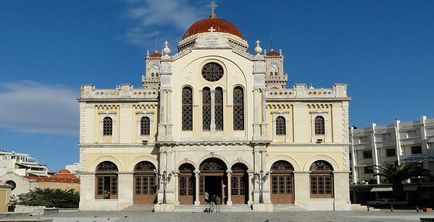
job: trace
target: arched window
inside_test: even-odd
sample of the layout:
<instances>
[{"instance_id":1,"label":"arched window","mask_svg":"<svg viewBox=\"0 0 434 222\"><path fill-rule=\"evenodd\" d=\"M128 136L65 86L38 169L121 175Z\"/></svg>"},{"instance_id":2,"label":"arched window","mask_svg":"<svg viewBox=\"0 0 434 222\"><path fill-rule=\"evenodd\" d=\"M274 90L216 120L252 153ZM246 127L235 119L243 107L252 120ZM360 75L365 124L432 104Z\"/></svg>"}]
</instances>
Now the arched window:
<instances>
[{"instance_id":1,"label":"arched window","mask_svg":"<svg viewBox=\"0 0 434 222\"><path fill-rule=\"evenodd\" d=\"M310 174L310 182L311 198L332 198L333 196L333 168L330 163L327 162L322 160L320 160L313 163L310 168L311 173Z\"/></svg>"},{"instance_id":2,"label":"arched window","mask_svg":"<svg viewBox=\"0 0 434 222\"><path fill-rule=\"evenodd\" d=\"M140 129L141 135L150 135L150 118L148 117L142 117L140 122L141 130Z\"/></svg>"},{"instance_id":3,"label":"arched window","mask_svg":"<svg viewBox=\"0 0 434 222\"><path fill-rule=\"evenodd\" d=\"M104 117L103 122L103 135L106 136L111 136L113 132L112 126L113 128L113 122L111 117Z\"/></svg>"},{"instance_id":4,"label":"arched window","mask_svg":"<svg viewBox=\"0 0 434 222\"><path fill-rule=\"evenodd\" d=\"M322 116L319 116L315 117L315 135L324 135L325 133L325 129L324 118Z\"/></svg>"},{"instance_id":5,"label":"arched window","mask_svg":"<svg viewBox=\"0 0 434 222\"><path fill-rule=\"evenodd\" d=\"M236 87L234 88L233 97L233 129L236 130L244 130L244 100L243 89L240 87Z\"/></svg>"},{"instance_id":6,"label":"arched window","mask_svg":"<svg viewBox=\"0 0 434 222\"><path fill-rule=\"evenodd\" d=\"M138 162L134 168L134 202L144 204L150 204L154 201L157 187L156 174L156 169L154 165L150 162L146 161Z\"/></svg>"},{"instance_id":7,"label":"arched window","mask_svg":"<svg viewBox=\"0 0 434 222\"><path fill-rule=\"evenodd\" d=\"M210 90L208 87L204 87L202 91L202 114L203 126L203 130L210 130L211 118L211 95Z\"/></svg>"},{"instance_id":8,"label":"arched window","mask_svg":"<svg viewBox=\"0 0 434 222\"><path fill-rule=\"evenodd\" d=\"M184 87L182 91L182 130L192 130L193 128L193 115L192 90L190 87Z\"/></svg>"},{"instance_id":9,"label":"arched window","mask_svg":"<svg viewBox=\"0 0 434 222\"><path fill-rule=\"evenodd\" d=\"M117 199L118 195L118 169L116 165L112 162L108 161L104 161L99 164L96 168L95 178L96 184L96 199Z\"/></svg>"},{"instance_id":10,"label":"arched window","mask_svg":"<svg viewBox=\"0 0 434 222\"><path fill-rule=\"evenodd\" d=\"M280 116L279 115L276 119L276 135L286 135L286 121L284 117Z\"/></svg>"},{"instance_id":11,"label":"arched window","mask_svg":"<svg viewBox=\"0 0 434 222\"><path fill-rule=\"evenodd\" d=\"M216 130L223 130L223 92L222 88L218 87L215 91L215 118Z\"/></svg>"}]
</instances>

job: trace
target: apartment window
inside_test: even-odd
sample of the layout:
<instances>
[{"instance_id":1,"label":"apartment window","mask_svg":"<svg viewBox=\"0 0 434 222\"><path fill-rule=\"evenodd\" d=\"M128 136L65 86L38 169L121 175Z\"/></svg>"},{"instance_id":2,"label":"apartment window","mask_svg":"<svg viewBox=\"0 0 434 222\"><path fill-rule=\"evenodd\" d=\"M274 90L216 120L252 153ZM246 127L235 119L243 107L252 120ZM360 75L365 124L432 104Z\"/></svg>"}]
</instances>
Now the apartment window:
<instances>
[{"instance_id":1,"label":"apartment window","mask_svg":"<svg viewBox=\"0 0 434 222\"><path fill-rule=\"evenodd\" d=\"M363 159L367 159L372 158L372 152L370 151L363 151Z\"/></svg>"},{"instance_id":2,"label":"apartment window","mask_svg":"<svg viewBox=\"0 0 434 222\"><path fill-rule=\"evenodd\" d=\"M364 167L364 173L367 174L372 174L373 172L373 167L371 166L366 166L368 167Z\"/></svg>"},{"instance_id":3,"label":"apartment window","mask_svg":"<svg viewBox=\"0 0 434 222\"><path fill-rule=\"evenodd\" d=\"M396 151L393 147L393 149L386 149L386 156L389 157L396 156Z\"/></svg>"},{"instance_id":4,"label":"apartment window","mask_svg":"<svg viewBox=\"0 0 434 222\"><path fill-rule=\"evenodd\" d=\"M412 147L411 148L411 154L421 154L422 152L422 147L420 146L414 146Z\"/></svg>"}]
</instances>

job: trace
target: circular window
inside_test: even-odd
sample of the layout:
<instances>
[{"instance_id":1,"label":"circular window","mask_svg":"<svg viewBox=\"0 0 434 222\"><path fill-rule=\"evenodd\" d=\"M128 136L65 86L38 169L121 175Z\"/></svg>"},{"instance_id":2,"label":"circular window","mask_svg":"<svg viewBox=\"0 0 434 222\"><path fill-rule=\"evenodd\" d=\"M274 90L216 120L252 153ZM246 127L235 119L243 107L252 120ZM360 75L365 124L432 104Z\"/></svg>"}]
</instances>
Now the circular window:
<instances>
[{"instance_id":1,"label":"circular window","mask_svg":"<svg viewBox=\"0 0 434 222\"><path fill-rule=\"evenodd\" d=\"M9 180L4 183L11 186L11 190L14 190L16 187L16 183L14 181L10 180Z\"/></svg>"},{"instance_id":2,"label":"circular window","mask_svg":"<svg viewBox=\"0 0 434 222\"><path fill-rule=\"evenodd\" d=\"M223 75L223 67L220 65L216 63L209 63L205 65L204 65L202 69L202 76L207 80L213 82L217 81L221 79Z\"/></svg>"}]
</instances>

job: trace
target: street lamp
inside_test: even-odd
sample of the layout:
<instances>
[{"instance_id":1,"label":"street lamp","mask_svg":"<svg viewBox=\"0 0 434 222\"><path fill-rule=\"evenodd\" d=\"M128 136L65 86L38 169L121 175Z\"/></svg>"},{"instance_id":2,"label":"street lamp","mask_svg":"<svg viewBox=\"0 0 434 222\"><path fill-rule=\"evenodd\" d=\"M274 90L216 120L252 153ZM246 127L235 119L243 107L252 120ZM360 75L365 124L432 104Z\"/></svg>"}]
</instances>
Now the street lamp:
<instances>
[{"instance_id":1,"label":"street lamp","mask_svg":"<svg viewBox=\"0 0 434 222\"><path fill-rule=\"evenodd\" d=\"M259 201L260 203L264 203L263 196L263 185L267 178L271 172L271 171L264 172L262 169L259 173L255 173L255 181L256 179L259 183Z\"/></svg>"},{"instance_id":2,"label":"street lamp","mask_svg":"<svg viewBox=\"0 0 434 222\"><path fill-rule=\"evenodd\" d=\"M167 172L165 169L160 176L161 176L161 183L163 183L163 204L167 203L166 202L166 187L167 185L170 181L172 174L173 173L167 173Z\"/></svg>"}]
</instances>

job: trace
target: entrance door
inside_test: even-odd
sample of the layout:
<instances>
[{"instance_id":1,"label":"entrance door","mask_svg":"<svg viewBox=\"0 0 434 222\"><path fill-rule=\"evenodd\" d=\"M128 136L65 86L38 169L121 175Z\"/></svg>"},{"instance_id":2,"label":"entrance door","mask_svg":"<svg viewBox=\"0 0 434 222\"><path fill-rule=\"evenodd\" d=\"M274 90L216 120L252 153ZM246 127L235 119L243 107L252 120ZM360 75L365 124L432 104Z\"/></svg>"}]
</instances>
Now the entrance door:
<instances>
[{"instance_id":1,"label":"entrance door","mask_svg":"<svg viewBox=\"0 0 434 222\"><path fill-rule=\"evenodd\" d=\"M272 173L270 178L271 188L271 202L274 204L290 204L294 203L294 193L293 186L294 188L293 179L293 169L292 165L288 162L283 160L281 160L274 163L271 168Z\"/></svg>"},{"instance_id":2,"label":"entrance door","mask_svg":"<svg viewBox=\"0 0 434 222\"><path fill-rule=\"evenodd\" d=\"M293 193L293 178L292 174L272 174L271 177L271 200L273 204L290 204L294 202Z\"/></svg>"},{"instance_id":3,"label":"entrance door","mask_svg":"<svg viewBox=\"0 0 434 222\"><path fill-rule=\"evenodd\" d=\"M201 176L200 185L200 194L201 192L200 198L200 202L205 204L205 199L204 192L208 192L210 198L214 195L218 196L221 200L223 204L224 202L224 198L225 196L223 187L224 183L223 176Z\"/></svg>"},{"instance_id":4,"label":"entrance door","mask_svg":"<svg viewBox=\"0 0 434 222\"><path fill-rule=\"evenodd\" d=\"M180 174L179 179L179 200L180 204L187 205L192 205L194 202L195 181L195 180L194 176L190 173L186 174Z\"/></svg>"},{"instance_id":5,"label":"entrance door","mask_svg":"<svg viewBox=\"0 0 434 222\"><path fill-rule=\"evenodd\" d=\"M155 175L151 174L149 175L134 175L134 185L135 183L134 192L134 203L137 204L152 204L154 201L156 197L156 191L155 193L156 186L155 179Z\"/></svg>"},{"instance_id":6,"label":"entrance door","mask_svg":"<svg viewBox=\"0 0 434 222\"><path fill-rule=\"evenodd\" d=\"M244 173L240 172L242 173L234 173L231 177L231 197L233 204L246 204L247 202L247 198L246 196L248 192L247 191L247 177Z\"/></svg>"}]
</instances>

